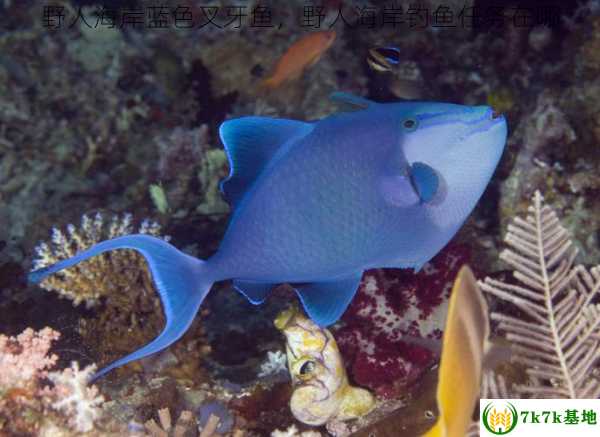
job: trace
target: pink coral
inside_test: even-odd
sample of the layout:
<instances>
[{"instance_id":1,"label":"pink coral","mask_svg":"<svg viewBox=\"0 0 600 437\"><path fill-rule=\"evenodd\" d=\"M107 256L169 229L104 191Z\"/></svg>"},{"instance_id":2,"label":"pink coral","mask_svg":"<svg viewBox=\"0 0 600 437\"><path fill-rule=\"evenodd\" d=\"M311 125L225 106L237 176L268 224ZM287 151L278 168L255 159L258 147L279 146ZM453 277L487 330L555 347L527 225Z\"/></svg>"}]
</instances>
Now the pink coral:
<instances>
[{"instance_id":1,"label":"pink coral","mask_svg":"<svg viewBox=\"0 0 600 437\"><path fill-rule=\"evenodd\" d=\"M433 353L420 343L431 343L440 339L445 319L447 304L453 281L460 267L469 261L469 250L464 246L455 244L447 247L431 261L425 264L420 272L415 275L412 270L377 269L366 272L358 292L342 319L344 324L335 334L350 374L356 383L376 391L380 396L394 397L401 388L418 378L434 358Z\"/></svg>"},{"instance_id":2,"label":"pink coral","mask_svg":"<svg viewBox=\"0 0 600 437\"><path fill-rule=\"evenodd\" d=\"M0 388L24 388L36 383L39 379L47 376L47 370L56 364L58 357L54 355L47 356L53 341L59 339L60 333L47 327L37 332L29 327L16 337L9 337L0 334Z\"/></svg>"},{"instance_id":3,"label":"pink coral","mask_svg":"<svg viewBox=\"0 0 600 437\"><path fill-rule=\"evenodd\" d=\"M60 333L50 328L45 328L39 331L28 328L16 337L10 337L0 334L0 435L33 435L55 435L55 431L63 427L81 432L91 431L94 427L94 422L101 418L103 399L96 387L87 385L90 376L95 370L95 366L89 366L81 370L75 361L70 368L54 372L49 371L56 363L58 358L55 354L48 355L52 343L59 338Z\"/></svg>"}]
</instances>

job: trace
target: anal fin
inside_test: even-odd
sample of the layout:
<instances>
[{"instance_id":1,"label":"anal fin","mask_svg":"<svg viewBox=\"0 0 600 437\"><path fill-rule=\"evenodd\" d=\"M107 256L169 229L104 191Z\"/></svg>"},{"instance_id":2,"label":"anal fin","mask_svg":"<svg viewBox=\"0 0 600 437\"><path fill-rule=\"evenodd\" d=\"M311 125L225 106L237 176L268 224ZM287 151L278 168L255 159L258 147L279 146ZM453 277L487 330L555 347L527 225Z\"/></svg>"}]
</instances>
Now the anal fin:
<instances>
[{"instance_id":1,"label":"anal fin","mask_svg":"<svg viewBox=\"0 0 600 437\"><path fill-rule=\"evenodd\" d=\"M264 302L270 292L277 284L275 283L269 283L254 281L248 281L234 280L233 285L236 289L239 292L250 301L253 305L258 305Z\"/></svg>"},{"instance_id":2,"label":"anal fin","mask_svg":"<svg viewBox=\"0 0 600 437\"><path fill-rule=\"evenodd\" d=\"M353 275L340 279L296 285L294 287L297 292L307 314L316 324L322 327L330 325L336 322L348 307L358 288L362 275L362 271Z\"/></svg>"}]
</instances>

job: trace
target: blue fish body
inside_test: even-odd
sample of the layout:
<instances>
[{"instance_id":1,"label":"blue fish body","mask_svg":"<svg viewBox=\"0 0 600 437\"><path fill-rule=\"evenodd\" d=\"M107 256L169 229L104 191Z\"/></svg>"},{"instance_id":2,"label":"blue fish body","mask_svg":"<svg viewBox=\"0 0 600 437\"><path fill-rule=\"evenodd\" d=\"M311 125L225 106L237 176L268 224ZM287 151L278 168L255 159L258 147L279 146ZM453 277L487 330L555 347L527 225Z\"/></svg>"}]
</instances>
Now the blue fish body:
<instances>
[{"instance_id":1,"label":"blue fish body","mask_svg":"<svg viewBox=\"0 0 600 437\"><path fill-rule=\"evenodd\" d=\"M336 93L331 97L352 109L313 122L257 117L245 117L224 122L219 130L230 161L231 174L222 184L222 192L234 207L229 226L218 251L205 262L184 254L164 241L146 235L130 235L102 242L72 258L30 273L30 281L37 282L55 272L102 252L122 248L136 249L146 258L164 307L167 322L163 331L154 341L103 369L97 377L113 368L163 349L184 334L214 282L232 278L235 288L256 304L263 302L272 288L281 283L293 284L308 315L319 325L326 326L338 320L354 296L364 270L383 267L418 268L430 259L452 238L474 207L494 172L506 143L507 127L503 117L495 117L490 107L426 102L377 103L342 93Z\"/></svg>"}]
</instances>

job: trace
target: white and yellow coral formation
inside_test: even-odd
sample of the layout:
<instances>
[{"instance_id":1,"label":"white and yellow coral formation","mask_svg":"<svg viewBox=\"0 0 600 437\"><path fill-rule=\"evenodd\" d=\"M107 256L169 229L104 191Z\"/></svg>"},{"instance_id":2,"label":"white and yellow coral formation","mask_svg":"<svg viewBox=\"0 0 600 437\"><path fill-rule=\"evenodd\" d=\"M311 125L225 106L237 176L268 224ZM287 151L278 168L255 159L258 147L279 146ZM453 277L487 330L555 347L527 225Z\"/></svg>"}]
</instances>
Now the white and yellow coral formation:
<instances>
[{"instance_id":1,"label":"white and yellow coral formation","mask_svg":"<svg viewBox=\"0 0 600 437\"><path fill-rule=\"evenodd\" d=\"M101 417L102 413L101 409L104 399L102 395L100 395L96 386L88 386L88 381L96 370L96 365L90 365L80 371L78 362L72 362L71 367L67 368L60 372L53 372L48 374L48 378L55 384L55 391L58 396L58 400L52 404L52 407L65 413L70 417L70 425L79 432L87 432L92 430L95 422Z\"/></svg>"},{"instance_id":2,"label":"white and yellow coral formation","mask_svg":"<svg viewBox=\"0 0 600 437\"><path fill-rule=\"evenodd\" d=\"M375 407L375 400L371 393L364 389L350 386L339 350L335 340L329 331L318 326L304 315L298 307L294 306L278 315L274 325L283 332L287 341L286 346L288 365L294 387L290 403L293 415L301 422L311 425L322 425L333 419L343 421L357 418L369 413Z\"/></svg>"},{"instance_id":3,"label":"white and yellow coral formation","mask_svg":"<svg viewBox=\"0 0 600 437\"><path fill-rule=\"evenodd\" d=\"M71 299L76 306L85 301L87 308L96 304L99 298L115 293L127 294L130 288L137 286L140 282L149 283L150 279L143 256L132 250L120 250L109 253L103 253L53 275L41 282L40 286L47 290L57 292L60 296ZM162 238L168 241L169 237L160 235L161 229L159 224L146 219L135 229L132 223L132 215L127 213L121 216L115 215L108 223L101 214L97 213L93 218L83 214L79 228L69 223L66 233L57 228L52 228L52 238L50 243L42 242L36 248L37 257L33 264L33 269L43 268L64 259L69 258L103 240L134 233L151 235Z\"/></svg>"}]
</instances>

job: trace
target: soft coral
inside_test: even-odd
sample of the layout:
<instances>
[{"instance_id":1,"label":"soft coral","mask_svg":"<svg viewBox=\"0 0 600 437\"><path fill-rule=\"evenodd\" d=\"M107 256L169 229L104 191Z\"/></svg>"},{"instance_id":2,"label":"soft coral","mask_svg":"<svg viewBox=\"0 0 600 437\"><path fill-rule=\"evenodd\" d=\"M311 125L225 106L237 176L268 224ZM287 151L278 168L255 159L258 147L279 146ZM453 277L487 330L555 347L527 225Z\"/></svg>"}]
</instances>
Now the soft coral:
<instances>
[{"instance_id":1,"label":"soft coral","mask_svg":"<svg viewBox=\"0 0 600 437\"><path fill-rule=\"evenodd\" d=\"M416 274L409 270L376 269L366 272L358 292L342 319L344 325L336 331L336 338L346 361L350 374L357 384L373 389L381 396L394 397L400 388L415 380L434 359L434 354L425 347L415 343L414 338L437 339L441 337L446 311L446 305L451 289L453 280L461 266L469 261L470 253L466 246L455 244L446 248Z\"/></svg>"}]
</instances>

